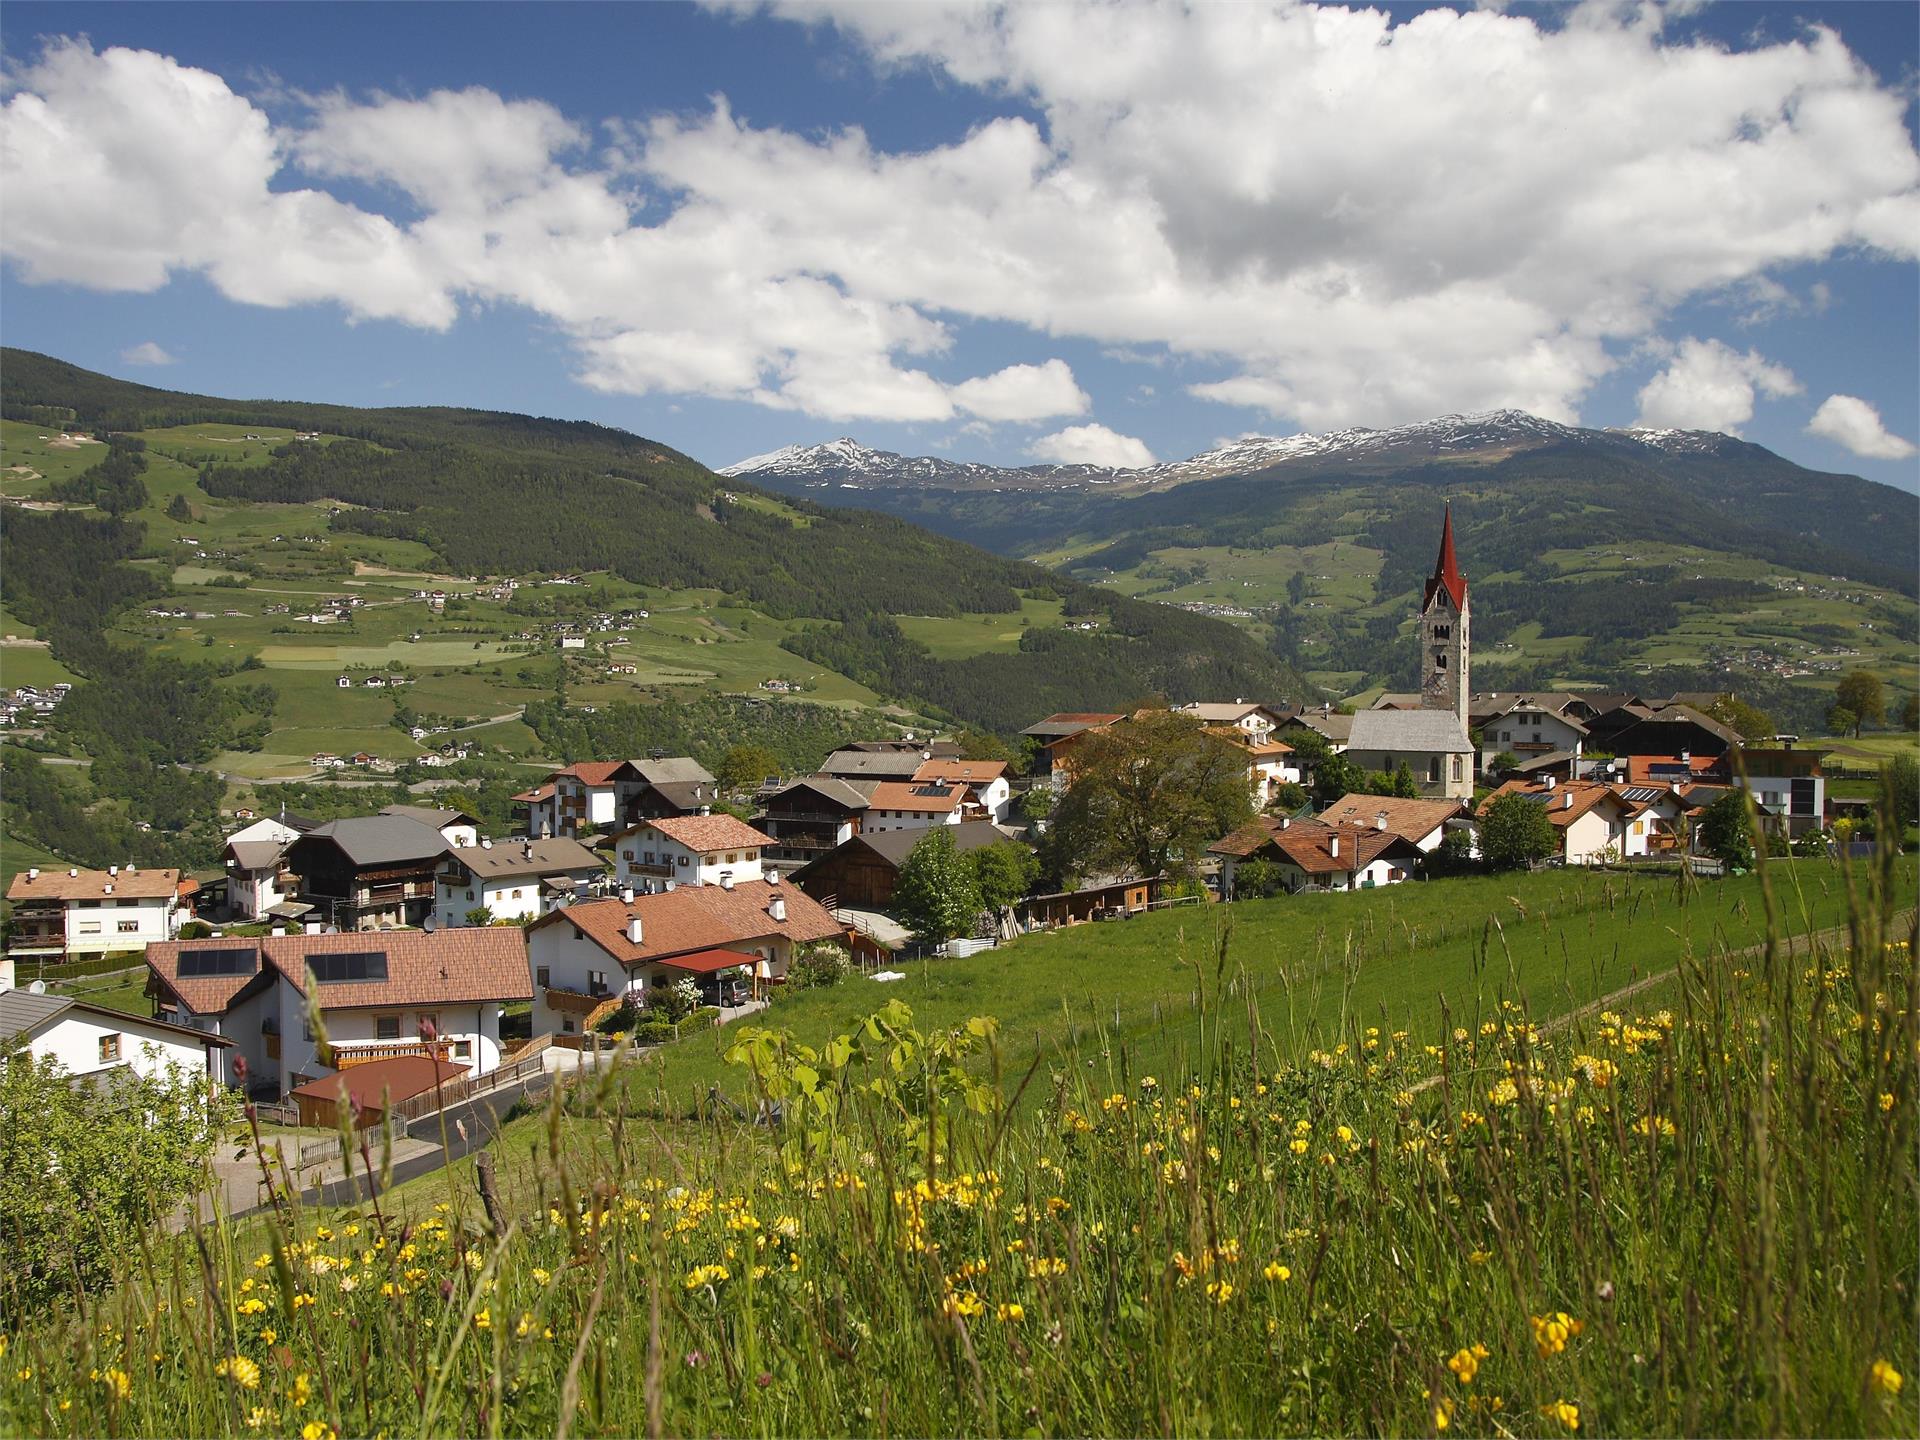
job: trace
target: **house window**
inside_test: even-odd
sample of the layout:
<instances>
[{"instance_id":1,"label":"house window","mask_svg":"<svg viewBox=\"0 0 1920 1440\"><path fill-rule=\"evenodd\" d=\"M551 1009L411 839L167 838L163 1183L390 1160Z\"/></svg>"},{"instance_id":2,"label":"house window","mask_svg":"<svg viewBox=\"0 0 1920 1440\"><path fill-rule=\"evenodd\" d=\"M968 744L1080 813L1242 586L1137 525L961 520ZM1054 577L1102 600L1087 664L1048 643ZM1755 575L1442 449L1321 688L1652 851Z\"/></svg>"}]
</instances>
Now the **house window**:
<instances>
[{"instance_id":1,"label":"house window","mask_svg":"<svg viewBox=\"0 0 1920 1440\"><path fill-rule=\"evenodd\" d=\"M1434 655L1434 661L1436 669L1445 670L1447 667L1447 656L1445 652L1441 651L1436 651Z\"/></svg>"},{"instance_id":2,"label":"house window","mask_svg":"<svg viewBox=\"0 0 1920 1440\"><path fill-rule=\"evenodd\" d=\"M512 892L512 898L517 900L523 898L523 888L516 887Z\"/></svg>"},{"instance_id":3,"label":"house window","mask_svg":"<svg viewBox=\"0 0 1920 1440\"><path fill-rule=\"evenodd\" d=\"M575 1033L576 1029L576 1025L574 1019L569 1016L562 1019L562 1032L569 1034Z\"/></svg>"},{"instance_id":4,"label":"house window","mask_svg":"<svg viewBox=\"0 0 1920 1440\"><path fill-rule=\"evenodd\" d=\"M1441 768L1439 758L1435 757L1429 761L1427 769L1427 777L1428 783L1439 783L1441 778Z\"/></svg>"},{"instance_id":5,"label":"house window","mask_svg":"<svg viewBox=\"0 0 1920 1440\"><path fill-rule=\"evenodd\" d=\"M396 1015L375 1017L375 1038L379 1040L398 1040L400 1031L400 1018Z\"/></svg>"},{"instance_id":6,"label":"house window","mask_svg":"<svg viewBox=\"0 0 1920 1440\"><path fill-rule=\"evenodd\" d=\"M103 1064L118 1062L121 1058L122 1036L117 1032L99 1037L99 1062Z\"/></svg>"},{"instance_id":7,"label":"house window","mask_svg":"<svg viewBox=\"0 0 1920 1440\"><path fill-rule=\"evenodd\" d=\"M1451 758L1451 779L1456 782L1461 781L1463 777L1463 760L1457 755Z\"/></svg>"},{"instance_id":8,"label":"house window","mask_svg":"<svg viewBox=\"0 0 1920 1440\"><path fill-rule=\"evenodd\" d=\"M588 975L588 983L589 993L597 995L603 993L607 990L607 977L605 972L589 970Z\"/></svg>"},{"instance_id":9,"label":"house window","mask_svg":"<svg viewBox=\"0 0 1920 1440\"><path fill-rule=\"evenodd\" d=\"M629 849L622 852L623 858L630 863L636 859L636 851Z\"/></svg>"},{"instance_id":10,"label":"house window","mask_svg":"<svg viewBox=\"0 0 1920 1440\"><path fill-rule=\"evenodd\" d=\"M472 1056L472 1040L465 1038L452 1041L450 1051L450 1057L454 1060L470 1060Z\"/></svg>"},{"instance_id":11,"label":"house window","mask_svg":"<svg viewBox=\"0 0 1920 1440\"><path fill-rule=\"evenodd\" d=\"M81 921L78 925L78 932L82 934L99 934L101 930L101 922L95 921Z\"/></svg>"},{"instance_id":12,"label":"house window","mask_svg":"<svg viewBox=\"0 0 1920 1440\"><path fill-rule=\"evenodd\" d=\"M536 984L541 988L551 988L550 966L543 965L536 968Z\"/></svg>"},{"instance_id":13,"label":"house window","mask_svg":"<svg viewBox=\"0 0 1920 1440\"><path fill-rule=\"evenodd\" d=\"M680 867L685 869L689 864L689 856L683 854L678 857L677 862Z\"/></svg>"},{"instance_id":14,"label":"house window","mask_svg":"<svg viewBox=\"0 0 1920 1440\"><path fill-rule=\"evenodd\" d=\"M119 920L117 924L117 932L123 934L138 933L140 926L138 920Z\"/></svg>"}]
</instances>

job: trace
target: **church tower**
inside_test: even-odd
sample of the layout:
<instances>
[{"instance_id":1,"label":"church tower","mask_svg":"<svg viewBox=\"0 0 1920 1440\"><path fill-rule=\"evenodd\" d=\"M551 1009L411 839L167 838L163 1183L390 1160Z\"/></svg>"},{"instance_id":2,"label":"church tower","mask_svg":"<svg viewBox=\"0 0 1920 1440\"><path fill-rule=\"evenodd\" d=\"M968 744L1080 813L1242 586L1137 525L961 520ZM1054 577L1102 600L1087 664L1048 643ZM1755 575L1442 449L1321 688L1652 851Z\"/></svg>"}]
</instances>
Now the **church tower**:
<instances>
[{"instance_id":1,"label":"church tower","mask_svg":"<svg viewBox=\"0 0 1920 1440\"><path fill-rule=\"evenodd\" d=\"M1467 582L1457 567L1449 505L1447 510L1436 569L1426 582L1419 624L1422 708L1448 710L1457 714L1463 728L1468 728L1470 692L1469 661L1469 607Z\"/></svg>"}]
</instances>

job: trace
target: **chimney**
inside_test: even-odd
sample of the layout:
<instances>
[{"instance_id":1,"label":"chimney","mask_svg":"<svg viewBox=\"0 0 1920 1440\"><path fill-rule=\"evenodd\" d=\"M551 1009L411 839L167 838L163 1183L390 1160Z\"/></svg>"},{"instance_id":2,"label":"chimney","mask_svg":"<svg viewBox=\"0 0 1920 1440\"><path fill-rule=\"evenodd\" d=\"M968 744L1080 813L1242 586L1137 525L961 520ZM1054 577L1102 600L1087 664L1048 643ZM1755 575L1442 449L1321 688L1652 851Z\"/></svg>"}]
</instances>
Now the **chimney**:
<instances>
[{"instance_id":1,"label":"chimney","mask_svg":"<svg viewBox=\"0 0 1920 1440\"><path fill-rule=\"evenodd\" d=\"M644 929L642 917L635 915L629 917L625 932L627 940L631 945L638 946L643 944Z\"/></svg>"},{"instance_id":2,"label":"chimney","mask_svg":"<svg viewBox=\"0 0 1920 1440\"><path fill-rule=\"evenodd\" d=\"M523 857L529 860L533 858L533 848L532 841L530 838L523 841Z\"/></svg>"},{"instance_id":3,"label":"chimney","mask_svg":"<svg viewBox=\"0 0 1920 1440\"><path fill-rule=\"evenodd\" d=\"M69 878L77 878L78 872L77 867L70 867L68 873Z\"/></svg>"},{"instance_id":4,"label":"chimney","mask_svg":"<svg viewBox=\"0 0 1920 1440\"><path fill-rule=\"evenodd\" d=\"M703 817L711 816L711 807L704 804L698 807L698 814Z\"/></svg>"},{"instance_id":5,"label":"chimney","mask_svg":"<svg viewBox=\"0 0 1920 1440\"><path fill-rule=\"evenodd\" d=\"M1549 774L1543 777L1542 782L1543 789L1548 792L1554 791L1557 781L1555 776Z\"/></svg>"},{"instance_id":6,"label":"chimney","mask_svg":"<svg viewBox=\"0 0 1920 1440\"><path fill-rule=\"evenodd\" d=\"M669 894L675 890L677 881L669 877L664 884L664 891Z\"/></svg>"},{"instance_id":7,"label":"chimney","mask_svg":"<svg viewBox=\"0 0 1920 1440\"><path fill-rule=\"evenodd\" d=\"M490 850L493 846L490 838L483 837L480 841L480 847L484 850Z\"/></svg>"},{"instance_id":8,"label":"chimney","mask_svg":"<svg viewBox=\"0 0 1920 1440\"><path fill-rule=\"evenodd\" d=\"M772 902L770 909L771 918L777 923L784 923L787 918L785 897L776 897Z\"/></svg>"},{"instance_id":9,"label":"chimney","mask_svg":"<svg viewBox=\"0 0 1920 1440\"><path fill-rule=\"evenodd\" d=\"M280 924L276 924L272 927L271 934L275 937L283 937L287 934L286 927Z\"/></svg>"},{"instance_id":10,"label":"chimney","mask_svg":"<svg viewBox=\"0 0 1920 1440\"><path fill-rule=\"evenodd\" d=\"M631 886L623 886L619 893L620 899L623 904L630 905L634 902L635 892Z\"/></svg>"},{"instance_id":11,"label":"chimney","mask_svg":"<svg viewBox=\"0 0 1920 1440\"><path fill-rule=\"evenodd\" d=\"M110 865L109 870L110 877L111 876L117 877L119 870L119 865Z\"/></svg>"},{"instance_id":12,"label":"chimney","mask_svg":"<svg viewBox=\"0 0 1920 1440\"><path fill-rule=\"evenodd\" d=\"M1683 750L1679 756L1679 762L1683 768L1690 770L1691 766L1691 756L1690 751Z\"/></svg>"},{"instance_id":13,"label":"chimney","mask_svg":"<svg viewBox=\"0 0 1920 1440\"><path fill-rule=\"evenodd\" d=\"M39 873L38 867L29 867L28 874L29 882L36 881Z\"/></svg>"},{"instance_id":14,"label":"chimney","mask_svg":"<svg viewBox=\"0 0 1920 1440\"><path fill-rule=\"evenodd\" d=\"M306 935L317 935L322 933L322 924L318 921L307 921L304 925L303 930Z\"/></svg>"},{"instance_id":15,"label":"chimney","mask_svg":"<svg viewBox=\"0 0 1920 1440\"><path fill-rule=\"evenodd\" d=\"M1336 830L1330 838L1329 851L1330 857L1336 860L1340 858L1340 833Z\"/></svg>"},{"instance_id":16,"label":"chimney","mask_svg":"<svg viewBox=\"0 0 1920 1440\"><path fill-rule=\"evenodd\" d=\"M1568 790L1564 795L1561 807L1565 810L1572 810L1576 797L1572 791Z\"/></svg>"},{"instance_id":17,"label":"chimney","mask_svg":"<svg viewBox=\"0 0 1920 1440\"><path fill-rule=\"evenodd\" d=\"M114 892L114 885L110 883L103 884L103 894L110 895Z\"/></svg>"},{"instance_id":18,"label":"chimney","mask_svg":"<svg viewBox=\"0 0 1920 1440\"><path fill-rule=\"evenodd\" d=\"M552 839L553 829L551 821L543 821L542 826L542 839Z\"/></svg>"},{"instance_id":19,"label":"chimney","mask_svg":"<svg viewBox=\"0 0 1920 1440\"><path fill-rule=\"evenodd\" d=\"M769 870L765 876L766 883L772 886L777 886L781 881L781 876L779 870Z\"/></svg>"},{"instance_id":20,"label":"chimney","mask_svg":"<svg viewBox=\"0 0 1920 1440\"><path fill-rule=\"evenodd\" d=\"M1292 817L1283 815L1280 819L1279 825L1282 830L1288 829L1292 822Z\"/></svg>"},{"instance_id":21,"label":"chimney","mask_svg":"<svg viewBox=\"0 0 1920 1440\"><path fill-rule=\"evenodd\" d=\"M719 883L723 890L731 891L734 887L734 881L731 871L722 873Z\"/></svg>"}]
</instances>

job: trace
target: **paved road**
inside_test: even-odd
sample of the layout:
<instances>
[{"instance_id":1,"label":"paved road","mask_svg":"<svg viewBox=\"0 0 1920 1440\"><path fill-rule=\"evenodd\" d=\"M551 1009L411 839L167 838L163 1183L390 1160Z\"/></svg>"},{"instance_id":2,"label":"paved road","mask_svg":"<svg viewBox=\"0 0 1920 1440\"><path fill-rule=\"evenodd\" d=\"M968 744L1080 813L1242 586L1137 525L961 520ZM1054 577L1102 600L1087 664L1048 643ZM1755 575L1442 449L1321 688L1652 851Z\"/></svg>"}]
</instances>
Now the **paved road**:
<instances>
[{"instance_id":1,"label":"paved road","mask_svg":"<svg viewBox=\"0 0 1920 1440\"><path fill-rule=\"evenodd\" d=\"M532 1077L527 1085L501 1088L446 1112L446 1148L439 1146L440 1123L437 1117L414 1123L413 1138L435 1141L432 1149L394 1164L387 1189L436 1171L490 1142L497 1133L504 1116L516 1101L531 1088L545 1089L548 1077ZM367 1204L370 1180L356 1163L355 1173L349 1178L337 1178L308 1187L299 1195L303 1205L346 1206ZM270 1210L272 1205L260 1205L237 1213L243 1216ZM462 1139L455 1122L465 1123L466 1137ZM377 1173L372 1179L376 1193L380 1193Z\"/></svg>"}]
</instances>

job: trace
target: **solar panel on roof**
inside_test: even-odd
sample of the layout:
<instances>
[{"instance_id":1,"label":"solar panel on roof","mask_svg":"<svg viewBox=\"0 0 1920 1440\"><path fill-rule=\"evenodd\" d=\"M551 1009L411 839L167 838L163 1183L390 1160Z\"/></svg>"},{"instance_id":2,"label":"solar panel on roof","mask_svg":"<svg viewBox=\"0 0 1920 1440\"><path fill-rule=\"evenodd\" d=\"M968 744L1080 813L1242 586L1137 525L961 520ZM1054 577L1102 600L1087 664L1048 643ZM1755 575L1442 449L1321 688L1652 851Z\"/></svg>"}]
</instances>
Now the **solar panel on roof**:
<instances>
[{"instance_id":1,"label":"solar panel on roof","mask_svg":"<svg viewBox=\"0 0 1920 1440\"><path fill-rule=\"evenodd\" d=\"M198 978L249 975L254 973L258 964L257 950L252 947L223 947L186 950L179 953L177 974L179 978Z\"/></svg>"},{"instance_id":2,"label":"solar panel on roof","mask_svg":"<svg viewBox=\"0 0 1920 1440\"><path fill-rule=\"evenodd\" d=\"M307 958L318 983L338 983L384 981L388 978L388 957L385 951L358 951L316 954Z\"/></svg>"},{"instance_id":3,"label":"solar panel on roof","mask_svg":"<svg viewBox=\"0 0 1920 1440\"><path fill-rule=\"evenodd\" d=\"M1657 799L1664 793L1659 787L1631 787L1624 792L1624 797L1628 800L1635 803L1646 803Z\"/></svg>"}]
</instances>

